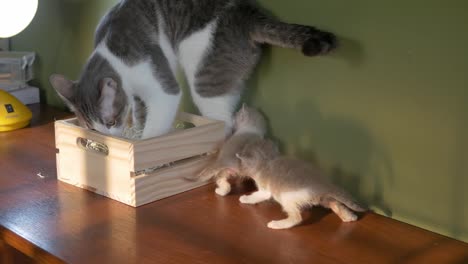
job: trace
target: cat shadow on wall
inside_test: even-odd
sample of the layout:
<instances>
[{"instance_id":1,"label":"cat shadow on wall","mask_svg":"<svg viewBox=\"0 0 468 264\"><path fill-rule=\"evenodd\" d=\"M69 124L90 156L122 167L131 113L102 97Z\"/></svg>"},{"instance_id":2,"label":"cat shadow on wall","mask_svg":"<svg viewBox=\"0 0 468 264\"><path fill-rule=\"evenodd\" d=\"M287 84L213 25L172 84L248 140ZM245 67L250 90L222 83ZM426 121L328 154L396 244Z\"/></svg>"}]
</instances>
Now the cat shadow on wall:
<instances>
[{"instance_id":1,"label":"cat shadow on wall","mask_svg":"<svg viewBox=\"0 0 468 264\"><path fill-rule=\"evenodd\" d=\"M338 43L338 47L329 54L323 55L333 60L338 60L345 61L348 65L357 67L361 65L365 59L365 55L363 47L359 41L343 36L337 35ZM270 71L272 63L272 46L268 45L264 45L262 48L262 56L257 66L256 66L247 83L247 88L243 94L243 99L247 102L253 101L253 99L258 97L258 87L260 82L261 76L267 75ZM304 59L314 59L314 57L307 57Z\"/></svg>"},{"instance_id":2,"label":"cat shadow on wall","mask_svg":"<svg viewBox=\"0 0 468 264\"><path fill-rule=\"evenodd\" d=\"M365 57L364 49L361 43L353 39L343 36L337 35L338 43L338 47L333 51L330 54L326 55L334 59L341 60L345 62L352 67L358 67L363 64Z\"/></svg>"}]
</instances>

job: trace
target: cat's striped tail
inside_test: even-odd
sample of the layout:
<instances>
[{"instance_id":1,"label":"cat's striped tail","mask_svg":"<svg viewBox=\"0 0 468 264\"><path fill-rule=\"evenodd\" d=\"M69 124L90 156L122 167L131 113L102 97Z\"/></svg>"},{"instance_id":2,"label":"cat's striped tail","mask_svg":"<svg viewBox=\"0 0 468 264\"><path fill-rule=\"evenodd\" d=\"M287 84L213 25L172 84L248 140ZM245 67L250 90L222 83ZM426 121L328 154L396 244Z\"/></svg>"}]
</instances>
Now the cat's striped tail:
<instances>
[{"instance_id":1,"label":"cat's striped tail","mask_svg":"<svg viewBox=\"0 0 468 264\"><path fill-rule=\"evenodd\" d=\"M337 47L337 40L334 34L329 32L319 30L313 27L304 25L285 23L263 15L258 15L254 25L253 30L251 33L253 40L259 43L265 43L286 48L300 49L305 56L312 56L326 54L328 53Z\"/></svg>"}]
</instances>

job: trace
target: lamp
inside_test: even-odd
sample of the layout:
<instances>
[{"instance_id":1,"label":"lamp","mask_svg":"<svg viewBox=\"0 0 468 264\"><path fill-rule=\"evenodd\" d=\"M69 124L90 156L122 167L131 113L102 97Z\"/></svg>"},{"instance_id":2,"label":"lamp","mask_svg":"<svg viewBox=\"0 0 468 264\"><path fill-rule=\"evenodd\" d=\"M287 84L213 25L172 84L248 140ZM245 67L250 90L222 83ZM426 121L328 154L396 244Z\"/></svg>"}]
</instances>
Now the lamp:
<instances>
[{"instance_id":1,"label":"lamp","mask_svg":"<svg viewBox=\"0 0 468 264\"><path fill-rule=\"evenodd\" d=\"M38 0L0 0L0 38L9 38L23 31L31 22L37 10L38 4ZM5 91L0 90L0 132L18 129L28 125L32 117L31 111L21 102L15 97ZM0 64L0 66L7 66L4 68L8 68L8 64ZM10 76L10 73L6 73L2 75Z\"/></svg>"},{"instance_id":2,"label":"lamp","mask_svg":"<svg viewBox=\"0 0 468 264\"><path fill-rule=\"evenodd\" d=\"M27 27L33 19L38 7L38 0L0 0L0 38L8 38L13 36L19 33Z\"/></svg>"}]
</instances>

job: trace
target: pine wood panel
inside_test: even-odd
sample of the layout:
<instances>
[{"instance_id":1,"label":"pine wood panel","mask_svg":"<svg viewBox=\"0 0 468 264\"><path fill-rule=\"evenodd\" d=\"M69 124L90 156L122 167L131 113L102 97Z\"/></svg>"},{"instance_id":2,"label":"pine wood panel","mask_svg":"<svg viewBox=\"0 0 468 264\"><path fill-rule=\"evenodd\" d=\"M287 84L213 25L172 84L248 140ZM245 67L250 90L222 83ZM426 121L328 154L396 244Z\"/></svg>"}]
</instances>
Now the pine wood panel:
<instances>
[{"instance_id":1,"label":"pine wood panel","mask_svg":"<svg viewBox=\"0 0 468 264\"><path fill-rule=\"evenodd\" d=\"M178 116L183 121L193 123L197 127L189 129L177 131L155 138L134 142L134 166L133 171L139 171L154 166L165 164L169 162L180 160L216 150L224 138L224 124L218 121L214 121L185 113Z\"/></svg>"},{"instance_id":2,"label":"pine wood panel","mask_svg":"<svg viewBox=\"0 0 468 264\"><path fill-rule=\"evenodd\" d=\"M186 113L182 113L177 117L182 121L193 123L195 127L188 129L175 131L163 136L141 141L116 138L85 129L76 125L76 119L60 120L55 122L55 139L57 151L57 171L58 179L69 184L88 190L132 206L138 206L207 184L206 182L198 182L186 181L183 177L190 177L199 172L206 163L208 157L197 158L198 156L215 152L224 138L224 123ZM82 140L91 140L95 143L100 145L99 150L105 149L105 153L88 149L85 144L81 144ZM153 172L149 169L170 163L169 168L157 170ZM142 176L134 177L139 171L146 171ZM183 162L186 158L193 158L196 160Z\"/></svg>"},{"instance_id":3,"label":"pine wood panel","mask_svg":"<svg viewBox=\"0 0 468 264\"><path fill-rule=\"evenodd\" d=\"M189 160L178 165L162 169L154 173L135 177L134 186L135 184L135 206L138 206L176 194L191 190L193 189L207 184L207 182L194 182L185 180L184 177L190 177L202 170L212 158L208 156L204 156Z\"/></svg>"}]
</instances>

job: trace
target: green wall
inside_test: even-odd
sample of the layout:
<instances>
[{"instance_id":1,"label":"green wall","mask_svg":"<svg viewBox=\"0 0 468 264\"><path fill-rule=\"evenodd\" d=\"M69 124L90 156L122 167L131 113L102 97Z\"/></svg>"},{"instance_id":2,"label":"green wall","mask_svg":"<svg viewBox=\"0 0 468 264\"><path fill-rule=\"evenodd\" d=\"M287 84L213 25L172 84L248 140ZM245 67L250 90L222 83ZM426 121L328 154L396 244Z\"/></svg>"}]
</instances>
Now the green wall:
<instances>
[{"instance_id":1,"label":"green wall","mask_svg":"<svg viewBox=\"0 0 468 264\"><path fill-rule=\"evenodd\" d=\"M35 74L37 78L33 83L41 89L41 100L55 106L63 107L62 103L51 87L48 81L48 77L52 73L61 73L72 79L77 79L81 68L92 51L94 30L100 18L110 6L119 1L85 0L47 0L45 1L39 1L38 11L32 23L22 32L18 35L12 38L11 45L13 50L24 51L35 51L37 58L35 64Z\"/></svg>"},{"instance_id":2,"label":"green wall","mask_svg":"<svg viewBox=\"0 0 468 264\"><path fill-rule=\"evenodd\" d=\"M466 33L468 2L460 0L440 1L404 0L386 1L356 0L352 1L262 0L263 5L285 21L314 25L336 32L341 40L341 47L333 55L319 58L306 58L296 51L270 47L249 84L253 89L246 94L246 100L264 111L270 120L271 134L281 142L284 151L315 162L324 168L330 176L378 212L409 223L463 240L468 241L468 195L465 191L468 185L468 162L468 37ZM105 9L117 1L41 0L38 14L30 27L12 40L13 50L32 50L38 52L37 83L42 90L43 99L51 105L62 105L47 83L47 76L53 72L63 73L72 78L77 78L81 67L92 49L92 37L95 25Z\"/></svg>"}]
</instances>

